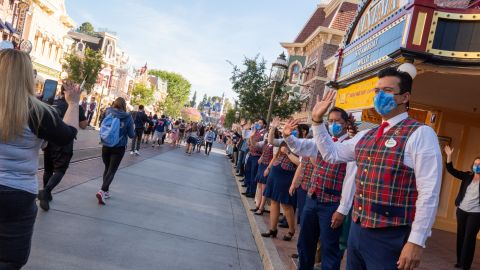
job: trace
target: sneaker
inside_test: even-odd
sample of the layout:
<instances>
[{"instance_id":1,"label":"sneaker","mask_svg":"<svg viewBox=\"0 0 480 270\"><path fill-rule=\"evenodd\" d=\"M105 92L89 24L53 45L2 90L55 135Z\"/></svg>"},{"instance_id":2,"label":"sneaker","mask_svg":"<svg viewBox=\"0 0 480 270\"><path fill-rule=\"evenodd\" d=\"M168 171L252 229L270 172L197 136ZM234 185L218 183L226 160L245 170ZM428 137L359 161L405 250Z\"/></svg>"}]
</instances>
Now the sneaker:
<instances>
[{"instance_id":1,"label":"sneaker","mask_svg":"<svg viewBox=\"0 0 480 270\"><path fill-rule=\"evenodd\" d=\"M104 192L104 198L107 199L111 198L111 196L109 192L107 191L108 192Z\"/></svg>"},{"instance_id":2,"label":"sneaker","mask_svg":"<svg viewBox=\"0 0 480 270\"><path fill-rule=\"evenodd\" d=\"M134 153L134 151L130 151L130 155L133 155Z\"/></svg>"},{"instance_id":3,"label":"sneaker","mask_svg":"<svg viewBox=\"0 0 480 270\"><path fill-rule=\"evenodd\" d=\"M135 150L134 154L135 152L135 155L139 156L140 154L138 150Z\"/></svg>"},{"instance_id":4,"label":"sneaker","mask_svg":"<svg viewBox=\"0 0 480 270\"><path fill-rule=\"evenodd\" d=\"M98 198L98 203L103 205L107 204L105 202L105 195L104 191L101 190L96 193L97 200Z\"/></svg>"}]
</instances>

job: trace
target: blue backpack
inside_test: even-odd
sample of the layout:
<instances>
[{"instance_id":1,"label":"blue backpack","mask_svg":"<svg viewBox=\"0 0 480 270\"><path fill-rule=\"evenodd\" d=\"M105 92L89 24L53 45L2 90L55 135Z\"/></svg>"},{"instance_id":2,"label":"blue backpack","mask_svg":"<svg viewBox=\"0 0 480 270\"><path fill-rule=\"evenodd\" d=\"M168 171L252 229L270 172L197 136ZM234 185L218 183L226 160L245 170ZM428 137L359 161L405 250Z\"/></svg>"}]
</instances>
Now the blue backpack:
<instances>
[{"instance_id":1,"label":"blue backpack","mask_svg":"<svg viewBox=\"0 0 480 270\"><path fill-rule=\"evenodd\" d=\"M116 117L115 117L110 112L105 118L102 122L99 133L102 144L108 147L113 147L119 143L120 139L120 119Z\"/></svg>"}]
</instances>

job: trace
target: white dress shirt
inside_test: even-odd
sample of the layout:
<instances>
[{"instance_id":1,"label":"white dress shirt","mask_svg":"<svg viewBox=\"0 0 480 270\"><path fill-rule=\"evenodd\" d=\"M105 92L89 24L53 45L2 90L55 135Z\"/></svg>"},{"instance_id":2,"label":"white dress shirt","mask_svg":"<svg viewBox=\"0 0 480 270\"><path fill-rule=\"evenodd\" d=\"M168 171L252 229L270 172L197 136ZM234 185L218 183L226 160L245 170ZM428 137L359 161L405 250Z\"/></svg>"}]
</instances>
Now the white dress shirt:
<instances>
[{"instance_id":1,"label":"white dress shirt","mask_svg":"<svg viewBox=\"0 0 480 270\"><path fill-rule=\"evenodd\" d=\"M355 162L347 162L346 173L342 186L341 198L339 206L336 211L344 215L348 215L350 210L353 203L354 196L355 190L355 179L357 167ZM291 151L296 154L303 157L307 157L316 158L319 151L317 147L316 143L314 139L299 139L293 136L288 136L285 140ZM341 143L348 138L348 133L339 138L337 143Z\"/></svg>"},{"instance_id":2,"label":"white dress shirt","mask_svg":"<svg viewBox=\"0 0 480 270\"><path fill-rule=\"evenodd\" d=\"M426 240L431 234L431 228L435 220L442 178L442 157L437 135L431 127L424 125L415 130L407 140L404 153L404 164L414 170L418 195L416 203L416 211L408 241L415 244L425 247ZM324 125L313 126L314 138L318 148L323 157L327 162L336 163L355 161L355 146L368 130L361 131L353 138L343 143L334 143ZM389 124L385 129L384 133L408 117L408 113L406 112L387 120Z\"/></svg>"}]
</instances>

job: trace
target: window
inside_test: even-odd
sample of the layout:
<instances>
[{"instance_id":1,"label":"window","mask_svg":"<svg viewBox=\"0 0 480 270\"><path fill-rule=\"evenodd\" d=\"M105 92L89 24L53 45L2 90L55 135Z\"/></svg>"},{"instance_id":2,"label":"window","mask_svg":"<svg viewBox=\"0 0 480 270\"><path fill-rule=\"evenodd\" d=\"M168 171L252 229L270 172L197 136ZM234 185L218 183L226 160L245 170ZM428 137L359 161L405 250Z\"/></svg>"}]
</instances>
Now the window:
<instances>
[{"instance_id":1,"label":"window","mask_svg":"<svg viewBox=\"0 0 480 270\"><path fill-rule=\"evenodd\" d=\"M291 83L295 84L299 82L300 76L300 65L297 63L296 63L292 65L290 69L290 83Z\"/></svg>"},{"instance_id":2,"label":"window","mask_svg":"<svg viewBox=\"0 0 480 270\"><path fill-rule=\"evenodd\" d=\"M83 52L85 48L84 44L82 42L78 42L80 43L77 43L76 50L79 52Z\"/></svg>"}]
</instances>

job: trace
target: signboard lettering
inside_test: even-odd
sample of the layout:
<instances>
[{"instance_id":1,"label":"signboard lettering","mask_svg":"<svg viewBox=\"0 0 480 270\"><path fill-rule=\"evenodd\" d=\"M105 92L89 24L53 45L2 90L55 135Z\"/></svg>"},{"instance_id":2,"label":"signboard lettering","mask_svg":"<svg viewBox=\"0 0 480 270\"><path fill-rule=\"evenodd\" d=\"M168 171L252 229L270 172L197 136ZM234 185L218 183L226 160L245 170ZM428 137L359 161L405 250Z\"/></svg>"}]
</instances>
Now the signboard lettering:
<instances>
[{"instance_id":1,"label":"signboard lettering","mask_svg":"<svg viewBox=\"0 0 480 270\"><path fill-rule=\"evenodd\" d=\"M385 28L371 36L370 38L357 45L345 48L345 53L342 57L342 64L340 74L340 79L352 76L361 71L374 65L379 64L389 59L388 55L401 47L402 40L406 23L406 15Z\"/></svg>"},{"instance_id":2,"label":"signboard lettering","mask_svg":"<svg viewBox=\"0 0 480 270\"><path fill-rule=\"evenodd\" d=\"M366 33L369 30L373 28L377 25L384 21L387 17L400 8L401 4L401 0L376 0L371 3L365 10L362 16L358 22L352 40L354 40Z\"/></svg>"}]
</instances>

